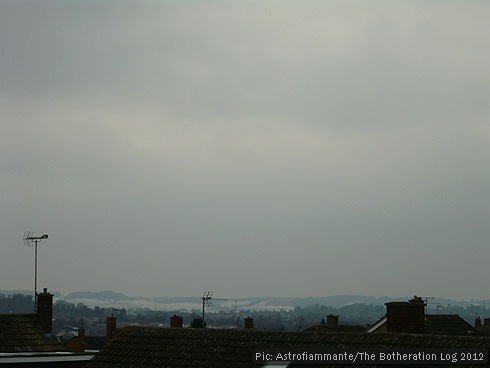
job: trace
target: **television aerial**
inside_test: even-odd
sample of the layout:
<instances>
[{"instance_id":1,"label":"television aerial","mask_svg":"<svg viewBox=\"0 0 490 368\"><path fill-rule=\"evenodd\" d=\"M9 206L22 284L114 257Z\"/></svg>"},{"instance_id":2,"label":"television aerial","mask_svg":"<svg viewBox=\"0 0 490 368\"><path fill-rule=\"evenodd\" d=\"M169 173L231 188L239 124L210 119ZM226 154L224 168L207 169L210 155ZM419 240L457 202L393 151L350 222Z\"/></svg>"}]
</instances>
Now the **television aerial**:
<instances>
[{"instance_id":1,"label":"television aerial","mask_svg":"<svg viewBox=\"0 0 490 368\"><path fill-rule=\"evenodd\" d=\"M203 327L206 325L204 324L205 318L205 306L209 306L208 307L212 305L212 300L230 300L228 299L213 298L213 295L214 291L207 291L203 293L202 300L202 319Z\"/></svg>"},{"instance_id":2,"label":"television aerial","mask_svg":"<svg viewBox=\"0 0 490 368\"><path fill-rule=\"evenodd\" d=\"M41 240L48 239L48 234L44 234L40 236L33 236L33 233L29 231L25 231L23 238L24 245L29 246L34 246L35 253L34 268L34 302L36 310L37 310L37 295L38 297L37 288L37 247Z\"/></svg>"}]
</instances>

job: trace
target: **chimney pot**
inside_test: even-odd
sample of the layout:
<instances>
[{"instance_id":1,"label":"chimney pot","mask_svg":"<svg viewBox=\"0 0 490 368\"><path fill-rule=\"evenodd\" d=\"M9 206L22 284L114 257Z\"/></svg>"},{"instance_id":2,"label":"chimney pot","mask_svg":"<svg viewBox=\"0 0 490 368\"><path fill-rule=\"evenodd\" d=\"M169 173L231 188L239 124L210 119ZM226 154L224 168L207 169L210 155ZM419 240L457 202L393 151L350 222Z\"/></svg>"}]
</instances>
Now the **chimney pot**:
<instances>
[{"instance_id":1,"label":"chimney pot","mask_svg":"<svg viewBox=\"0 0 490 368\"><path fill-rule=\"evenodd\" d=\"M110 340L114 336L116 329L117 320L115 316L108 316L106 319L106 338Z\"/></svg>"},{"instance_id":2,"label":"chimney pot","mask_svg":"<svg viewBox=\"0 0 490 368\"><path fill-rule=\"evenodd\" d=\"M183 317L176 315L174 315L170 317L170 327L173 328L182 328L183 326Z\"/></svg>"},{"instance_id":3,"label":"chimney pot","mask_svg":"<svg viewBox=\"0 0 490 368\"><path fill-rule=\"evenodd\" d=\"M482 324L481 322L481 318L479 317L478 316L475 320L475 328L476 330L480 329Z\"/></svg>"},{"instance_id":4,"label":"chimney pot","mask_svg":"<svg viewBox=\"0 0 490 368\"><path fill-rule=\"evenodd\" d=\"M484 322L483 325L483 326L485 329L489 329L490 327L490 318L485 318L483 322Z\"/></svg>"},{"instance_id":5,"label":"chimney pot","mask_svg":"<svg viewBox=\"0 0 490 368\"><path fill-rule=\"evenodd\" d=\"M249 315L248 317L244 318L244 329L254 329L254 324L253 317L252 319Z\"/></svg>"},{"instance_id":6,"label":"chimney pot","mask_svg":"<svg viewBox=\"0 0 490 368\"><path fill-rule=\"evenodd\" d=\"M191 328L205 328L205 324L204 320L200 317L195 317L192 322L191 324Z\"/></svg>"},{"instance_id":7,"label":"chimney pot","mask_svg":"<svg viewBox=\"0 0 490 368\"><path fill-rule=\"evenodd\" d=\"M339 316L337 315L330 314L328 315L327 316L327 326L338 326L338 324Z\"/></svg>"}]
</instances>

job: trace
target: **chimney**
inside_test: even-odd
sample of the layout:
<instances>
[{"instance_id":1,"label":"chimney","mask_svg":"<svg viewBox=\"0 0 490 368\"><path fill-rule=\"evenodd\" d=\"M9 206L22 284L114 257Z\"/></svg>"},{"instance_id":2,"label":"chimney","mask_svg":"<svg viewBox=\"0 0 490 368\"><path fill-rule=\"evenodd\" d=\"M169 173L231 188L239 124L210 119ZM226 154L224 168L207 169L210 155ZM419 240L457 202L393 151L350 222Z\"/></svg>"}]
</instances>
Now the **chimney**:
<instances>
[{"instance_id":1,"label":"chimney","mask_svg":"<svg viewBox=\"0 0 490 368\"><path fill-rule=\"evenodd\" d=\"M406 333L424 333L425 329L425 304L421 297L415 297L408 302L391 302L385 303L387 310L387 332Z\"/></svg>"},{"instance_id":2,"label":"chimney","mask_svg":"<svg viewBox=\"0 0 490 368\"><path fill-rule=\"evenodd\" d=\"M195 317L191 323L191 328L204 328L205 326L204 320L200 317Z\"/></svg>"},{"instance_id":3,"label":"chimney","mask_svg":"<svg viewBox=\"0 0 490 368\"><path fill-rule=\"evenodd\" d=\"M490 318L486 318L484 319L483 328L485 329L489 329L490 327Z\"/></svg>"},{"instance_id":4,"label":"chimney","mask_svg":"<svg viewBox=\"0 0 490 368\"><path fill-rule=\"evenodd\" d=\"M330 314L328 315L327 316L327 321L326 325L329 326L338 326L338 324L339 316L331 314Z\"/></svg>"},{"instance_id":5,"label":"chimney","mask_svg":"<svg viewBox=\"0 0 490 368\"><path fill-rule=\"evenodd\" d=\"M253 318L252 319L249 315L248 317L244 318L244 329L248 330L250 329L254 329L254 325Z\"/></svg>"},{"instance_id":6,"label":"chimney","mask_svg":"<svg viewBox=\"0 0 490 368\"><path fill-rule=\"evenodd\" d=\"M108 316L106 320L106 336L108 340L111 340L113 336L114 337L116 329L116 324L117 320L115 316L111 315L112 316Z\"/></svg>"},{"instance_id":7,"label":"chimney","mask_svg":"<svg viewBox=\"0 0 490 368\"><path fill-rule=\"evenodd\" d=\"M174 315L170 317L170 327L173 328L182 328L183 326L183 317L179 316L174 314Z\"/></svg>"},{"instance_id":8,"label":"chimney","mask_svg":"<svg viewBox=\"0 0 490 368\"><path fill-rule=\"evenodd\" d=\"M46 334L50 334L52 331L52 312L53 294L48 293L46 288L44 288L43 293L37 294L37 315L38 321L41 327Z\"/></svg>"},{"instance_id":9,"label":"chimney","mask_svg":"<svg viewBox=\"0 0 490 368\"><path fill-rule=\"evenodd\" d=\"M475 320L475 330L480 330L482 325L481 320L480 316L479 318L478 316Z\"/></svg>"},{"instance_id":10,"label":"chimney","mask_svg":"<svg viewBox=\"0 0 490 368\"><path fill-rule=\"evenodd\" d=\"M79 328L78 331L78 337L82 340L84 340L85 336L85 329L83 328Z\"/></svg>"}]
</instances>

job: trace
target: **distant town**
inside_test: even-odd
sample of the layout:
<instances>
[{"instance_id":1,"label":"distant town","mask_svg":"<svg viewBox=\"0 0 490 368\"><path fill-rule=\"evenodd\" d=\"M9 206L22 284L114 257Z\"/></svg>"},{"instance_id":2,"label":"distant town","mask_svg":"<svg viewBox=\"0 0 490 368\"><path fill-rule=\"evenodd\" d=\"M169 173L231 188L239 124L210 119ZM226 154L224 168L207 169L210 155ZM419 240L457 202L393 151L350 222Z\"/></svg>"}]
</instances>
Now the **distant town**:
<instances>
[{"instance_id":1,"label":"distant town","mask_svg":"<svg viewBox=\"0 0 490 368\"><path fill-rule=\"evenodd\" d=\"M485 303L465 302L444 305L434 297L414 296L407 300L392 300L379 304L387 297L375 298L364 296L334 296L319 298L216 298L213 291L205 291L201 297L173 298L135 298L109 291L99 292L80 292L63 295L43 289L39 294L26 294L21 291L0 294L0 364L22 368L27 366L77 368L158 367L255 367L257 363L266 368L270 362L282 363L282 356L295 357L294 362L317 361L319 367L332 367L331 362L338 359L348 365L355 362L354 356L360 356L359 364L369 363L373 368L385 364L387 357L399 367L407 367L414 361L422 364L451 362L453 367L476 367L488 362L488 350L490 346L490 318ZM158 310L147 307L144 301L154 303L154 307L169 306L168 310ZM81 300L101 305L88 306ZM292 366L289 359L282 367ZM271 355L279 348L279 355ZM366 304L367 299L377 304Z\"/></svg>"},{"instance_id":2,"label":"distant town","mask_svg":"<svg viewBox=\"0 0 490 368\"><path fill-rule=\"evenodd\" d=\"M349 326L369 326L381 318L386 312L385 303L395 300L407 300L411 297L376 297L360 295L336 295L321 297L297 298L284 297L210 298L204 305L206 326L212 328L238 328L242 326L246 317L254 317L254 325L257 329L273 331L298 331L324 323L327 315L338 315L339 323ZM53 334L65 339L77 335L80 328L84 328L87 334L96 336L106 334L106 317L113 315L117 316L118 327L134 325L168 327L171 315L178 315L182 317L184 326L191 326L194 319L203 316L203 297L131 297L124 294L110 291L86 291L69 293L65 295L53 291ZM426 313L434 315L458 315L472 326L476 318L487 319L490 315L490 300L472 301L461 301L432 297L424 297ZM0 313L31 313L34 309L32 292L24 290L0 290Z\"/></svg>"}]
</instances>

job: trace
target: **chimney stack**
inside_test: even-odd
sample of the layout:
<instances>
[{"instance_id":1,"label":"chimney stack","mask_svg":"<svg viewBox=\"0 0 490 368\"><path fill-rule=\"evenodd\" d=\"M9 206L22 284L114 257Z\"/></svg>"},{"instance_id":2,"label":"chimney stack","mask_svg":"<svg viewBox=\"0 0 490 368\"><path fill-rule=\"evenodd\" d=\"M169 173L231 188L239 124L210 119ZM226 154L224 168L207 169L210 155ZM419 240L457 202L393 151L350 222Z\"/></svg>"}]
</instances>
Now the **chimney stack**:
<instances>
[{"instance_id":1,"label":"chimney stack","mask_svg":"<svg viewBox=\"0 0 490 368\"><path fill-rule=\"evenodd\" d=\"M478 316L475 320L475 330L477 330L477 331L481 329L482 324L481 322L481 318Z\"/></svg>"},{"instance_id":2,"label":"chimney stack","mask_svg":"<svg viewBox=\"0 0 490 368\"><path fill-rule=\"evenodd\" d=\"M205 324L204 320L200 317L195 317L191 323L191 328L205 328Z\"/></svg>"},{"instance_id":3,"label":"chimney stack","mask_svg":"<svg viewBox=\"0 0 490 368\"><path fill-rule=\"evenodd\" d=\"M387 332L408 333L424 333L425 329L425 304L421 297L415 297L408 302L391 302L385 303L387 310Z\"/></svg>"},{"instance_id":4,"label":"chimney stack","mask_svg":"<svg viewBox=\"0 0 490 368\"><path fill-rule=\"evenodd\" d=\"M106 336L109 341L114 337L116 329L116 326L117 320L115 316L108 316L106 320Z\"/></svg>"},{"instance_id":5,"label":"chimney stack","mask_svg":"<svg viewBox=\"0 0 490 368\"><path fill-rule=\"evenodd\" d=\"M48 293L46 288L44 288L43 293L38 294L37 299L37 316L39 323L46 334L50 334L52 331L52 312L53 294Z\"/></svg>"},{"instance_id":6,"label":"chimney stack","mask_svg":"<svg viewBox=\"0 0 490 368\"><path fill-rule=\"evenodd\" d=\"M254 329L254 322L252 317L248 316L249 317L244 318L244 329L248 330L250 329Z\"/></svg>"},{"instance_id":7,"label":"chimney stack","mask_svg":"<svg viewBox=\"0 0 490 368\"><path fill-rule=\"evenodd\" d=\"M485 329L485 330L490 328L490 318L484 318L483 323L483 324L482 328Z\"/></svg>"},{"instance_id":8,"label":"chimney stack","mask_svg":"<svg viewBox=\"0 0 490 368\"><path fill-rule=\"evenodd\" d=\"M331 314L330 314L328 315L327 316L327 321L326 325L329 326L338 326L338 324L339 316Z\"/></svg>"},{"instance_id":9,"label":"chimney stack","mask_svg":"<svg viewBox=\"0 0 490 368\"><path fill-rule=\"evenodd\" d=\"M183 317L176 315L174 315L170 317L170 327L173 328L182 328L183 326Z\"/></svg>"}]
</instances>

